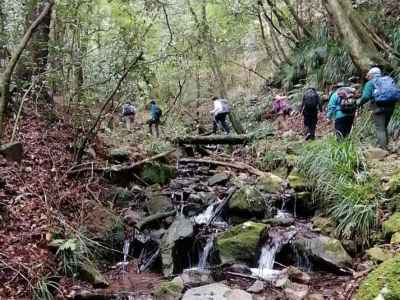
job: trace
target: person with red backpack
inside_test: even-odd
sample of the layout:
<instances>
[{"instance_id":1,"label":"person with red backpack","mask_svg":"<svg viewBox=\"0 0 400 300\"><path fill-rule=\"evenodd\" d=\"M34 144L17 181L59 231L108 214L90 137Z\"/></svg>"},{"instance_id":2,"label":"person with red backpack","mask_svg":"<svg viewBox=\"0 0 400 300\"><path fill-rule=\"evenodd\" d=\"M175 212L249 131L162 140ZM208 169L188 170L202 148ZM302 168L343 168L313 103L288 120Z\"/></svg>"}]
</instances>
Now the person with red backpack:
<instances>
[{"instance_id":1,"label":"person with red backpack","mask_svg":"<svg viewBox=\"0 0 400 300\"><path fill-rule=\"evenodd\" d=\"M322 112L322 103L320 97L315 88L309 87L305 92L303 96L302 103L299 111L303 114L304 125L305 131L305 140L315 140L315 134L316 128L318 121L318 112Z\"/></svg>"},{"instance_id":2,"label":"person with red backpack","mask_svg":"<svg viewBox=\"0 0 400 300\"><path fill-rule=\"evenodd\" d=\"M389 76L383 76L380 68L374 66L367 74L366 79L369 81L364 85L362 96L357 103L359 107L363 106L365 103L370 102L370 107L373 113L373 117L376 131L378 146L386 150L389 141L387 129L395 108L396 102L400 100L400 90L397 86L393 78Z\"/></svg>"}]
</instances>

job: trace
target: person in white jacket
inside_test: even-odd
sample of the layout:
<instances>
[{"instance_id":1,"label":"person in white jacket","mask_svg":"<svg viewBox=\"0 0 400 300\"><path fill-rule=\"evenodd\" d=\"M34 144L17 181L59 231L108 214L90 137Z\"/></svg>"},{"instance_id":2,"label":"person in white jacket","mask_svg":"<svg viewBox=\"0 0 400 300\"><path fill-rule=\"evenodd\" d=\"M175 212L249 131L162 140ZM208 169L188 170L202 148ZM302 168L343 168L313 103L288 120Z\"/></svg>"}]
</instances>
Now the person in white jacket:
<instances>
[{"instance_id":1,"label":"person in white jacket","mask_svg":"<svg viewBox=\"0 0 400 300\"><path fill-rule=\"evenodd\" d=\"M230 129L226 121L226 117L230 112L230 105L227 99L221 98L214 96L212 99L214 103L214 109L209 113L213 114L213 134L216 134L218 129L218 125L219 123L227 135L230 133Z\"/></svg>"}]
</instances>

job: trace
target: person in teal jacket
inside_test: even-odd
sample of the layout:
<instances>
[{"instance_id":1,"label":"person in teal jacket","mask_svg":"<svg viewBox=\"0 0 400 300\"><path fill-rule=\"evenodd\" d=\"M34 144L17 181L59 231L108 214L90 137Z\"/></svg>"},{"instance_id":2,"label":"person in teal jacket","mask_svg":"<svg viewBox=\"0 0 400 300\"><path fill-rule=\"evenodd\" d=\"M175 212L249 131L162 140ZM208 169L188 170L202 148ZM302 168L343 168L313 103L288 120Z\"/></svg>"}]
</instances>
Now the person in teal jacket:
<instances>
[{"instance_id":1,"label":"person in teal jacket","mask_svg":"<svg viewBox=\"0 0 400 300\"><path fill-rule=\"evenodd\" d=\"M330 119L335 121L335 128L336 134L338 138L345 138L350 134L354 120L354 114L345 113L341 111L341 104L342 98L346 97L347 98L351 96L355 91L353 88L347 87L339 87L335 92L331 94L328 105L327 116Z\"/></svg>"},{"instance_id":2,"label":"person in teal jacket","mask_svg":"<svg viewBox=\"0 0 400 300\"><path fill-rule=\"evenodd\" d=\"M376 132L378 146L386 150L389 139L387 129L395 108L395 103L379 104L379 105L375 102L374 95L375 87L373 81L377 78L382 76L382 71L378 68L374 66L367 74L366 78L368 81L365 85L363 89L362 96L358 101L358 106L362 106L368 102L370 102L370 109L372 110Z\"/></svg>"}]
</instances>

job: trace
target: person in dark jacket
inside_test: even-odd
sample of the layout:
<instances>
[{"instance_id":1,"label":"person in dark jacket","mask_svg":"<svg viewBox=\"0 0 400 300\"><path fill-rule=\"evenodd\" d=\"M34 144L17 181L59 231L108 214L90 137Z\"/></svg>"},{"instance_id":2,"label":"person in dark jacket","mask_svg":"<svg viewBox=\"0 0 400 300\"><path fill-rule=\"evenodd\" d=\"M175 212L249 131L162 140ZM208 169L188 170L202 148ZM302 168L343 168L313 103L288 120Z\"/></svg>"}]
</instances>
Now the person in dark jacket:
<instances>
[{"instance_id":1,"label":"person in dark jacket","mask_svg":"<svg viewBox=\"0 0 400 300\"><path fill-rule=\"evenodd\" d=\"M159 137L159 127L161 118L161 114L162 114L161 110L156 103L155 99L153 99L150 103L150 118L147 122L147 123L149 126L149 131L150 135L153 135L153 131L152 129L153 125L154 125L156 133L156 136Z\"/></svg>"},{"instance_id":2,"label":"person in dark jacket","mask_svg":"<svg viewBox=\"0 0 400 300\"><path fill-rule=\"evenodd\" d=\"M318 121L318 113L322 111L322 103L320 97L315 88L310 87L306 90L303 97L301 106L300 111L303 115L304 126L306 130L305 131L305 140L315 140L315 134L316 128Z\"/></svg>"},{"instance_id":3,"label":"person in dark jacket","mask_svg":"<svg viewBox=\"0 0 400 300\"><path fill-rule=\"evenodd\" d=\"M386 150L388 143L389 139L387 129L395 108L395 104L394 102L382 104L378 105L375 101L374 96L375 87L374 82L377 78L382 77L382 71L378 68L374 66L367 74L366 78L368 81L365 85L363 89L362 95L358 102L358 106L363 106L365 103L370 102L370 108L373 113L373 117L376 131L377 139L378 146Z\"/></svg>"}]
</instances>

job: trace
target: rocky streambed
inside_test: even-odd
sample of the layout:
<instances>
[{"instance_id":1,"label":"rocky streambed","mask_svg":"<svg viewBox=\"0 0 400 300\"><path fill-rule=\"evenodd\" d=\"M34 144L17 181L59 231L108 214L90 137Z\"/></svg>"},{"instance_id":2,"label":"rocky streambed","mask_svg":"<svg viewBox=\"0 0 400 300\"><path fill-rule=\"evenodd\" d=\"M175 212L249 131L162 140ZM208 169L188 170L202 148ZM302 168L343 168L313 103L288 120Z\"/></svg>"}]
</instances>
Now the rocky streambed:
<instances>
[{"instance_id":1,"label":"rocky streambed","mask_svg":"<svg viewBox=\"0 0 400 300\"><path fill-rule=\"evenodd\" d=\"M126 228L125 241L121 247L120 261L107 275L110 286L106 289L75 289L69 296L74 299L237 299L350 299L357 282L351 255L355 250L352 241L344 243L329 236L332 226L326 218L316 217L315 207L303 179L293 170L286 180L269 173L262 177L234 171L201 162L178 161L175 176L169 183L163 186L155 184L145 189L133 185L126 191L130 196L123 213ZM116 195L113 200L117 202L121 195ZM361 274L364 269L360 267Z\"/></svg>"}]
</instances>

